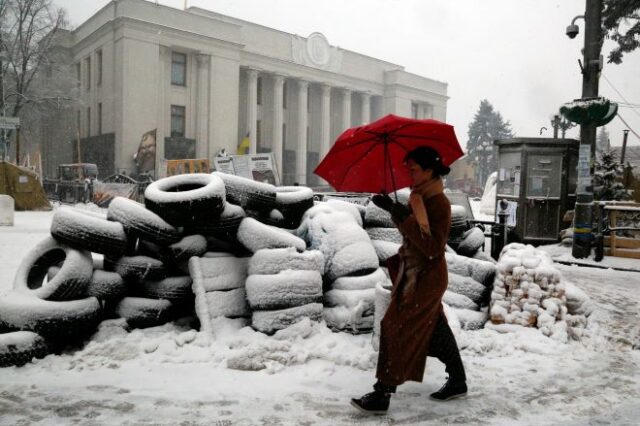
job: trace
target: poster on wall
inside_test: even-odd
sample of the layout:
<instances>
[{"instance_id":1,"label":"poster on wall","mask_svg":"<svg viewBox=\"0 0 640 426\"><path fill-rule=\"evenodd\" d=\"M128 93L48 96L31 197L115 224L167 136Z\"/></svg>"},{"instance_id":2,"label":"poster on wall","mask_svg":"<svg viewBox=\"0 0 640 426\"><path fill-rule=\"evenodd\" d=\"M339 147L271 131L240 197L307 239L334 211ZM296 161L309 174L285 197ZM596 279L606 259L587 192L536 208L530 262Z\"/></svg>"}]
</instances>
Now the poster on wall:
<instances>
[{"instance_id":1,"label":"poster on wall","mask_svg":"<svg viewBox=\"0 0 640 426\"><path fill-rule=\"evenodd\" d=\"M275 164L272 153L264 153L262 154L236 155L232 155L224 157L215 157L214 162L217 171L247 178L258 182L269 183L275 185L280 185L280 181Z\"/></svg>"}]
</instances>

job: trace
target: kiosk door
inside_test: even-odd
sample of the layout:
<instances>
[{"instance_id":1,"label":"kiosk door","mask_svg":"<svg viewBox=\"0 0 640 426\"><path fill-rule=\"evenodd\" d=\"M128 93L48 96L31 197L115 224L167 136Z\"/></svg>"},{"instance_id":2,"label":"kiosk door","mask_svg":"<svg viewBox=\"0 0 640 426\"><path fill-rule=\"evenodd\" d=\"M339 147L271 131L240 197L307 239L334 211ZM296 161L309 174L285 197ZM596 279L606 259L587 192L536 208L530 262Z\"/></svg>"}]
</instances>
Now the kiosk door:
<instances>
[{"instance_id":1,"label":"kiosk door","mask_svg":"<svg viewBox=\"0 0 640 426\"><path fill-rule=\"evenodd\" d=\"M562 153L554 154L531 154L527 155L526 185L525 190L526 199L524 227L524 239L534 239L556 241L558 237L560 220L562 177Z\"/></svg>"}]
</instances>

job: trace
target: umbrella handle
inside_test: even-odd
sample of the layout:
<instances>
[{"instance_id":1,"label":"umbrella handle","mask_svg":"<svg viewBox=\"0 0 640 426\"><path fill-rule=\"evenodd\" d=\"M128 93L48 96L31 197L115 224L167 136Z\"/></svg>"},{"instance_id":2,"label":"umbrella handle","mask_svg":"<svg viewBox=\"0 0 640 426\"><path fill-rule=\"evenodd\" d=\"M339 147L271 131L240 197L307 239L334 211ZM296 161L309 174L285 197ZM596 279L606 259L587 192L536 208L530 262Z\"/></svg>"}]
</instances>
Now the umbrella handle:
<instances>
[{"instance_id":1,"label":"umbrella handle","mask_svg":"<svg viewBox=\"0 0 640 426\"><path fill-rule=\"evenodd\" d=\"M397 191L394 174L388 147L389 142L385 137L384 145L385 161L388 165L388 168L391 176L392 186L396 189L394 192L395 200L397 204L399 202L398 199ZM386 168L385 171L386 173Z\"/></svg>"}]
</instances>

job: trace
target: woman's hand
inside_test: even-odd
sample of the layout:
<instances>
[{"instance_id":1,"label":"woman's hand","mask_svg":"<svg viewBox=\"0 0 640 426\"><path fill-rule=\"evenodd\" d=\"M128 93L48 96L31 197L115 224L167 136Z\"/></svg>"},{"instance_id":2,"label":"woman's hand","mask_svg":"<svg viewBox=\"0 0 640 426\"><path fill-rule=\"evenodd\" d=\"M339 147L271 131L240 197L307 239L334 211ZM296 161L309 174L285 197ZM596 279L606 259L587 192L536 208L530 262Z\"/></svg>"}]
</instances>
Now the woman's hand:
<instances>
[{"instance_id":1,"label":"woman's hand","mask_svg":"<svg viewBox=\"0 0 640 426\"><path fill-rule=\"evenodd\" d=\"M371 199L372 202L377 206L382 209L386 210L387 212L391 212L391 210L394 204L393 200L386 194L375 194Z\"/></svg>"},{"instance_id":2,"label":"woman's hand","mask_svg":"<svg viewBox=\"0 0 640 426\"><path fill-rule=\"evenodd\" d=\"M405 221L411 214L409 209L404 205L398 202L392 204L390 212L392 217L395 222L401 223Z\"/></svg>"}]
</instances>

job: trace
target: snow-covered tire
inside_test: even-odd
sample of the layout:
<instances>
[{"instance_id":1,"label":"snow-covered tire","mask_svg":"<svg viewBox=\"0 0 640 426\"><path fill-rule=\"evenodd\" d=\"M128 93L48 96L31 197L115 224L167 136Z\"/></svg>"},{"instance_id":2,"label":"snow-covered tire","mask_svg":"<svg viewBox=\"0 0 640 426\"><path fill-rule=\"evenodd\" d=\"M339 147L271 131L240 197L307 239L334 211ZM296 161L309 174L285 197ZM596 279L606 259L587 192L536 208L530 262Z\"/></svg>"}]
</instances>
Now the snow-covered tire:
<instances>
[{"instance_id":1,"label":"snow-covered tire","mask_svg":"<svg viewBox=\"0 0 640 426\"><path fill-rule=\"evenodd\" d=\"M314 205L313 192L310 188L301 186L285 186L281 187L276 187L276 209L282 213L283 217L283 226L286 228L294 228L298 227L305 212Z\"/></svg>"},{"instance_id":2,"label":"snow-covered tire","mask_svg":"<svg viewBox=\"0 0 640 426\"><path fill-rule=\"evenodd\" d=\"M463 234L470 228L466 210L463 206L452 204L451 207L451 222L448 243L452 248L457 249L457 247L463 238Z\"/></svg>"},{"instance_id":3,"label":"snow-covered tire","mask_svg":"<svg viewBox=\"0 0 640 426\"><path fill-rule=\"evenodd\" d=\"M369 202L365 208L364 224L365 228L395 228L395 225L391 217L390 213L383 209L377 206L373 202Z\"/></svg>"},{"instance_id":4,"label":"snow-covered tire","mask_svg":"<svg viewBox=\"0 0 640 426\"><path fill-rule=\"evenodd\" d=\"M207 250L207 241L205 237L201 235L190 235L183 238L179 241L170 245L162 250L162 257L165 262L176 266L185 273L188 273L188 262L190 258L195 256L198 257L203 255Z\"/></svg>"},{"instance_id":5,"label":"snow-covered tire","mask_svg":"<svg viewBox=\"0 0 640 426\"><path fill-rule=\"evenodd\" d=\"M352 334L368 333L372 330L374 323L374 316L370 314L368 315L364 315L359 308L350 308L343 306L338 306L334 307L325 307L323 310L323 317L328 327L333 330L348 332Z\"/></svg>"},{"instance_id":6,"label":"snow-covered tire","mask_svg":"<svg viewBox=\"0 0 640 426\"><path fill-rule=\"evenodd\" d=\"M375 297L375 288L367 288L369 289L357 290L330 290L324 294L324 304L329 307L342 306L349 308L358 308L362 312L362 316L373 315L374 311Z\"/></svg>"},{"instance_id":7,"label":"snow-covered tire","mask_svg":"<svg viewBox=\"0 0 640 426\"><path fill-rule=\"evenodd\" d=\"M108 207L107 218L109 220L118 222L122 224L126 232L136 237L161 245L166 245L175 243L180 240L181 236L179 231L159 216L146 208L143 204L137 202L123 197L115 197Z\"/></svg>"},{"instance_id":8,"label":"snow-covered tire","mask_svg":"<svg viewBox=\"0 0 640 426\"><path fill-rule=\"evenodd\" d=\"M487 313L483 311L475 311L467 309L458 309L452 308L452 310L456 315L460 323L461 328L464 330L477 330L482 329L489 318Z\"/></svg>"},{"instance_id":9,"label":"snow-covered tire","mask_svg":"<svg viewBox=\"0 0 640 426\"><path fill-rule=\"evenodd\" d=\"M238 228L242 220L246 217L246 213L242 207L226 202L225 201L224 208L219 217L208 220L198 222L191 225L185 230L186 233L203 235L207 237L215 237L224 241L235 241Z\"/></svg>"},{"instance_id":10,"label":"snow-covered tire","mask_svg":"<svg viewBox=\"0 0 640 426\"><path fill-rule=\"evenodd\" d=\"M464 256L471 257L485 244L485 237L484 233L481 229L477 227L473 227L467 231L462 234L461 240L458 245L456 249L457 253Z\"/></svg>"},{"instance_id":11,"label":"snow-covered tire","mask_svg":"<svg viewBox=\"0 0 640 426\"><path fill-rule=\"evenodd\" d=\"M139 284L138 289L141 297L156 299L167 299L174 303L188 302L193 300L192 281L191 276L177 276L175 277L168 277L162 280L156 281L144 281Z\"/></svg>"},{"instance_id":12,"label":"snow-covered tire","mask_svg":"<svg viewBox=\"0 0 640 426\"><path fill-rule=\"evenodd\" d=\"M372 244L378 257L380 264L383 265L391 257L397 254L401 246L402 245L392 242L385 241L379 240L371 240Z\"/></svg>"},{"instance_id":13,"label":"snow-covered tire","mask_svg":"<svg viewBox=\"0 0 640 426\"><path fill-rule=\"evenodd\" d=\"M163 299L155 299L136 297L125 297L119 302L115 308L115 313L118 317L123 318L127 321L128 326L132 328L144 328L157 326L165 324L173 319L173 305L169 300Z\"/></svg>"},{"instance_id":14,"label":"snow-covered tire","mask_svg":"<svg viewBox=\"0 0 640 426\"><path fill-rule=\"evenodd\" d=\"M122 277L118 273L98 269L94 269L91 279L85 291L84 295L85 297L94 296L101 300L113 300L121 298L126 295L128 288Z\"/></svg>"},{"instance_id":15,"label":"snow-covered tire","mask_svg":"<svg viewBox=\"0 0 640 426\"><path fill-rule=\"evenodd\" d=\"M104 266L105 270L118 273L125 281L131 280L135 281L150 280L156 280L164 278L168 273L162 261L146 256L124 256L119 258L113 258L105 257L104 262Z\"/></svg>"},{"instance_id":16,"label":"snow-covered tire","mask_svg":"<svg viewBox=\"0 0 640 426\"><path fill-rule=\"evenodd\" d=\"M230 290L244 287L247 276L247 270L248 258L239 258L232 256L223 256L225 257L207 258L199 258L195 257L189 260L189 272L192 279L195 293L198 286L202 292L219 291Z\"/></svg>"},{"instance_id":17,"label":"snow-covered tire","mask_svg":"<svg viewBox=\"0 0 640 426\"><path fill-rule=\"evenodd\" d=\"M305 241L282 229L267 225L260 222L255 219L247 217L241 223L238 230L238 240L249 250L254 253L261 249L270 248L270 249L279 248L293 247L301 252L306 249L306 245Z\"/></svg>"},{"instance_id":18,"label":"snow-covered tire","mask_svg":"<svg viewBox=\"0 0 640 426\"><path fill-rule=\"evenodd\" d=\"M103 254L118 255L125 253L128 241L127 236L122 225L117 222L109 221L105 218L99 216L82 210L68 207L61 207L54 213L51 225L51 235L59 241L75 248Z\"/></svg>"},{"instance_id":19,"label":"snow-covered tire","mask_svg":"<svg viewBox=\"0 0 640 426\"><path fill-rule=\"evenodd\" d=\"M317 271L297 271L287 270L276 274L268 275L249 275L246 281L246 294L248 303L253 310L272 310L281 309L299 306L311 303L322 303L322 275Z\"/></svg>"},{"instance_id":20,"label":"snow-covered tire","mask_svg":"<svg viewBox=\"0 0 640 426\"><path fill-rule=\"evenodd\" d=\"M330 261L328 268L328 276L331 281L341 277L351 275L360 275L372 272L379 267L379 258L370 240L366 241L358 241L347 246L337 251Z\"/></svg>"},{"instance_id":21,"label":"snow-covered tire","mask_svg":"<svg viewBox=\"0 0 640 426\"><path fill-rule=\"evenodd\" d=\"M16 331L18 330L35 332L54 345L58 346L72 340L76 340L94 330L102 317L102 310L98 298L90 297L84 299L67 301L48 301L17 292L11 292L0 298L0 330Z\"/></svg>"},{"instance_id":22,"label":"snow-covered tire","mask_svg":"<svg viewBox=\"0 0 640 426\"><path fill-rule=\"evenodd\" d=\"M490 294L490 290L482 284L469 277L462 276L454 273L449 272L448 277L448 290L455 293L461 294L469 298L476 304L481 306L485 305Z\"/></svg>"},{"instance_id":23,"label":"snow-covered tire","mask_svg":"<svg viewBox=\"0 0 640 426\"><path fill-rule=\"evenodd\" d=\"M185 174L172 176L161 179L150 184L145 191L145 206L172 225L177 226L184 226L207 221L221 213L224 207L225 195L225 187L223 181L216 176L209 174L198 173L194 174Z\"/></svg>"},{"instance_id":24,"label":"snow-covered tire","mask_svg":"<svg viewBox=\"0 0 640 426\"><path fill-rule=\"evenodd\" d=\"M67 300L76 298L82 295L90 281L93 268L93 263L90 253L74 249L60 243L50 236L42 241L24 257L17 270L14 281L13 288L18 291L47 300ZM54 276L45 282L45 276L48 276L51 267L59 267Z\"/></svg>"},{"instance_id":25,"label":"snow-covered tire","mask_svg":"<svg viewBox=\"0 0 640 426\"><path fill-rule=\"evenodd\" d=\"M449 306L453 308L460 309L466 309L473 310L477 311L479 308L477 304L472 300L468 297L462 294L456 293L452 291L445 291L443 298L443 302Z\"/></svg>"},{"instance_id":26,"label":"snow-covered tire","mask_svg":"<svg viewBox=\"0 0 640 426\"><path fill-rule=\"evenodd\" d=\"M337 199L328 199L325 204L335 210L347 213L354 217L359 226L362 227L364 222L364 218L366 209L364 206L360 205Z\"/></svg>"},{"instance_id":27,"label":"snow-covered tire","mask_svg":"<svg viewBox=\"0 0 640 426\"><path fill-rule=\"evenodd\" d=\"M381 268L379 268L372 272L372 273L360 276L347 276L336 279L331 285L332 289L339 290L359 290L372 289L376 287L379 282L383 285L391 284L387 276Z\"/></svg>"},{"instance_id":28,"label":"snow-covered tire","mask_svg":"<svg viewBox=\"0 0 640 426\"><path fill-rule=\"evenodd\" d=\"M258 182L253 180L233 175L217 172L211 173L223 180L226 190L226 198L229 202L240 206L247 210L262 212L269 212L276 207L276 187L270 184Z\"/></svg>"},{"instance_id":29,"label":"snow-covered tire","mask_svg":"<svg viewBox=\"0 0 640 426\"><path fill-rule=\"evenodd\" d=\"M245 288L236 288L236 289L225 291L215 291L207 292L197 297L196 304L196 312L201 319L201 315L205 315L209 318L221 317L234 318L250 317L250 310L246 300Z\"/></svg>"},{"instance_id":30,"label":"snow-covered tire","mask_svg":"<svg viewBox=\"0 0 640 426\"><path fill-rule=\"evenodd\" d=\"M11 366L21 366L32 361L33 358L43 358L49 353L49 349L47 343L42 337L35 333L27 331L18 331L0 334L0 368Z\"/></svg>"},{"instance_id":31,"label":"snow-covered tire","mask_svg":"<svg viewBox=\"0 0 640 426\"><path fill-rule=\"evenodd\" d=\"M369 236L371 240L380 240L400 244L402 244L402 236L397 228L390 228L374 227L372 228L367 228L366 231Z\"/></svg>"},{"instance_id":32,"label":"snow-covered tire","mask_svg":"<svg viewBox=\"0 0 640 426\"><path fill-rule=\"evenodd\" d=\"M320 273L324 272L324 258L322 253L318 250L311 250L299 253L293 246L288 248L268 249L263 249L256 251L249 261L248 270L249 275L262 274L260 275L277 274L285 270L304 271L316 271Z\"/></svg>"},{"instance_id":33,"label":"snow-covered tire","mask_svg":"<svg viewBox=\"0 0 640 426\"><path fill-rule=\"evenodd\" d=\"M309 318L313 321L321 321L323 318L323 305L320 303L312 303L306 305L279 310L265 311L254 311L252 314L252 327L258 331L267 334L272 334L279 330L286 328L305 318Z\"/></svg>"},{"instance_id":34,"label":"snow-covered tire","mask_svg":"<svg viewBox=\"0 0 640 426\"><path fill-rule=\"evenodd\" d=\"M466 257L451 253L445 253L448 271L456 274L473 278L476 281L488 287L492 287L497 269L496 264L491 262Z\"/></svg>"}]
</instances>

